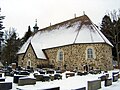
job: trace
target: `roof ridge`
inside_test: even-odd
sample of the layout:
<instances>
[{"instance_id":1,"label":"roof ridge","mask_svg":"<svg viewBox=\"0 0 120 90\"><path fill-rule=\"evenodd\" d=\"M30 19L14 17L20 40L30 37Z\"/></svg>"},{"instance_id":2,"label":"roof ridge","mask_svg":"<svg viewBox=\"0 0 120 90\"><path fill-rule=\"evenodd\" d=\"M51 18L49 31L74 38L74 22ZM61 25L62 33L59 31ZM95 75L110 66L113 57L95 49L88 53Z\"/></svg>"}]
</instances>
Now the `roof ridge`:
<instances>
[{"instance_id":1,"label":"roof ridge","mask_svg":"<svg viewBox=\"0 0 120 90\"><path fill-rule=\"evenodd\" d=\"M86 19L90 20L88 16L87 15L83 15L83 16L76 17L68 20L63 21L59 23L57 23L53 25L51 25L47 27L41 29L38 31L42 31L47 30L51 28L54 28L61 25L61 26L65 24L70 22L73 23L77 21L81 21L85 24L86 23L85 19Z\"/></svg>"}]
</instances>

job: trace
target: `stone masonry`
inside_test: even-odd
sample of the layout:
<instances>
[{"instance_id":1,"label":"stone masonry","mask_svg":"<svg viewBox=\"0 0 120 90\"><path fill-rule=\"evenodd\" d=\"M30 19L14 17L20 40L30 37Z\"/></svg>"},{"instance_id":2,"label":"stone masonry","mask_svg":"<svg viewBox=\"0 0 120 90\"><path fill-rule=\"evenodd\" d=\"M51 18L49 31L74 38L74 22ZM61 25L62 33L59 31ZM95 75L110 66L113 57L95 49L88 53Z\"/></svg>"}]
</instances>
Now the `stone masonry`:
<instances>
[{"instance_id":1,"label":"stone masonry","mask_svg":"<svg viewBox=\"0 0 120 90\"><path fill-rule=\"evenodd\" d=\"M26 67L27 65L27 61L30 60L31 62L31 66L34 68L38 66L36 65L46 65L46 66L51 64L52 65L57 69L58 67L63 70L65 69L69 70L73 70L77 69L80 70L84 70L84 65L88 65L88 66L93 68L94 69L109 70L113 69L112 64L112 47L107 44L103 43L100 43L96 44L75 44L69 45L58 47L46 49L44 51L46 54L48 58L48 60L46 60L38 59L35 54L31 44L29 46L25 54L23 55L24 54L19 55L19 65L24 66L22 67ZM87 59L86 56L86 50L89 46L90 47L94 49L94 58L91 59ZM64 54L64 59L61 61L59 61L57 55L59 50L62 50ZM66 64L66 69L65 67Z\"/></svg>"}]
</instances>

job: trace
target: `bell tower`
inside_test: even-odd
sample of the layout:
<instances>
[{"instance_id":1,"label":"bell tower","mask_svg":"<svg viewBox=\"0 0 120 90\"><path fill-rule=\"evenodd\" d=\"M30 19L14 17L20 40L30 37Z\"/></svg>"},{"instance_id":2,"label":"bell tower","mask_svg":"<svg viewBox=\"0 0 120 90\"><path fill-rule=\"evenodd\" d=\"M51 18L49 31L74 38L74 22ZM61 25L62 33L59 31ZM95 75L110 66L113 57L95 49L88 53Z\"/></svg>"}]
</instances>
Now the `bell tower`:
<instances>
[{"instance_id":1,"label":"bell tower","mask_svg":"<svg viewBox=\"0 0 120 90\"><path fill-rule=\"evenodd\" d=\"M35 24L34 28L33 26L34 32L37 32L39 28L37 25L37 20L36 18Z\"/></svg>"}]
</instances>

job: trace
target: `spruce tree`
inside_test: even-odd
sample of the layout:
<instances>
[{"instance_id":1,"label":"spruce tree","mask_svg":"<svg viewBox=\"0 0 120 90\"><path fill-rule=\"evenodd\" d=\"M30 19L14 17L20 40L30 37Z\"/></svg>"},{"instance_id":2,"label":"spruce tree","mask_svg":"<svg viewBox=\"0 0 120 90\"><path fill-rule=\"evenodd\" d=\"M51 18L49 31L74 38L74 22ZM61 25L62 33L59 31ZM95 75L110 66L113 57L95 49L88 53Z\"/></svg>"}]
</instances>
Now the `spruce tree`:
<instances>
[{"instance_id":1,"label":"spruce tree","mask_svg":"<svg viewBox=\"0 0 120 90\"><path fill-rule=\"evenodd\" d=\"M6 16L1 16L1 14L0 14L0 61L2 61L1 58L2 57L1 52L2 52L1 50L2 46L1 43L3 40L3 36L2 38L3 34L3 31L1 31L2 30L6 27L3 26L3 21L2 21L5 17ZM1 7L0 9L0 13L1 13Z\"/></svg>"},{"instance_id":2,"label":"spruce tree","mask_svg":"<svg viewBox=\"0 0 120 90\"><path fill-rule=\"evenodd\" d=\"M24 44L29 38L32 34L32 32L30 26L28 26L28 30L25 34L22 39L22 43Z\"/></svg>"},{"instance_id":3,"label":"spruce tree","mask_svg":"<svg viewBox=\"0 0 120 90\"><path fill-rule=\"evenodd\" d=\"M2 57L3 61L4 59L4 64L7 62L8 65L12 63L18 62L17 61L17 53L20 47L20 42L21 44L19 37L18 39L17 33L16 33L14 28L11 29L13 30L10 30L6 31L4 35L6 36L4 37L6 37L4 41L5 43L3 48Z\"/></svg>"},{"instance_id":4,"label":"spruce tree","mask_svg":"<svg viewBox=\"0 0 120 90\"><path fill-rule=\"evenodd\" d=\"M120 47L120 18L116 19L112 18L111 20L110 16L106 15L105 15L102 20L101 29L101 30L103 33L109 40L113 45L114 47L112 49L112 53L114 57L113 59L118 61L118 67L120 68L120 64L119 63L120 63L119 59ZM111 16L114 17L116 16ZM114 15L113 13L112 15Z\"/></svg>"}]
</instances>

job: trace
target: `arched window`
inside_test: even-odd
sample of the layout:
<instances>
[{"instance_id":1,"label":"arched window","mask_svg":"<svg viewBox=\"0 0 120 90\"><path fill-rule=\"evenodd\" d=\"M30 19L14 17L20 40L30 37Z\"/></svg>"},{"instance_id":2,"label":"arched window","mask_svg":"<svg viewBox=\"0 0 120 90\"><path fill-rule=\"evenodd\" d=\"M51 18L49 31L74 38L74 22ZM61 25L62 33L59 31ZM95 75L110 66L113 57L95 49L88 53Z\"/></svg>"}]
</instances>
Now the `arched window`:
<instances>
[{"instance_id":1,"label":"arched window","mask_svg":"<svg viewBox=\"0 0 120 90\"><path fill-rule=\"evenodd\" d=\"M93 49L89 48L87 50L87 57L88 59L92 59L93 57Z\"/></svg>"},{"instance_id":2,"label":"arched window","mask_svg":"<svg viewBox=\"0 0 120 90\"><path fill-rule=\"evenodd\" d=\"M61 49L58 53L58 60L61 61L63 60L64 56L63 50L62 52Z\"/></svg>"},{"instance_id":3,"label":"arched window","mask_svg":"<svg viewBox=\"0 0 120 90\"><path fill-rule=\"evenodd\" d=\"M27 66L30 66L31 68L31 61L29 59L27 62Z\"/></svg>"}]
</instances>

